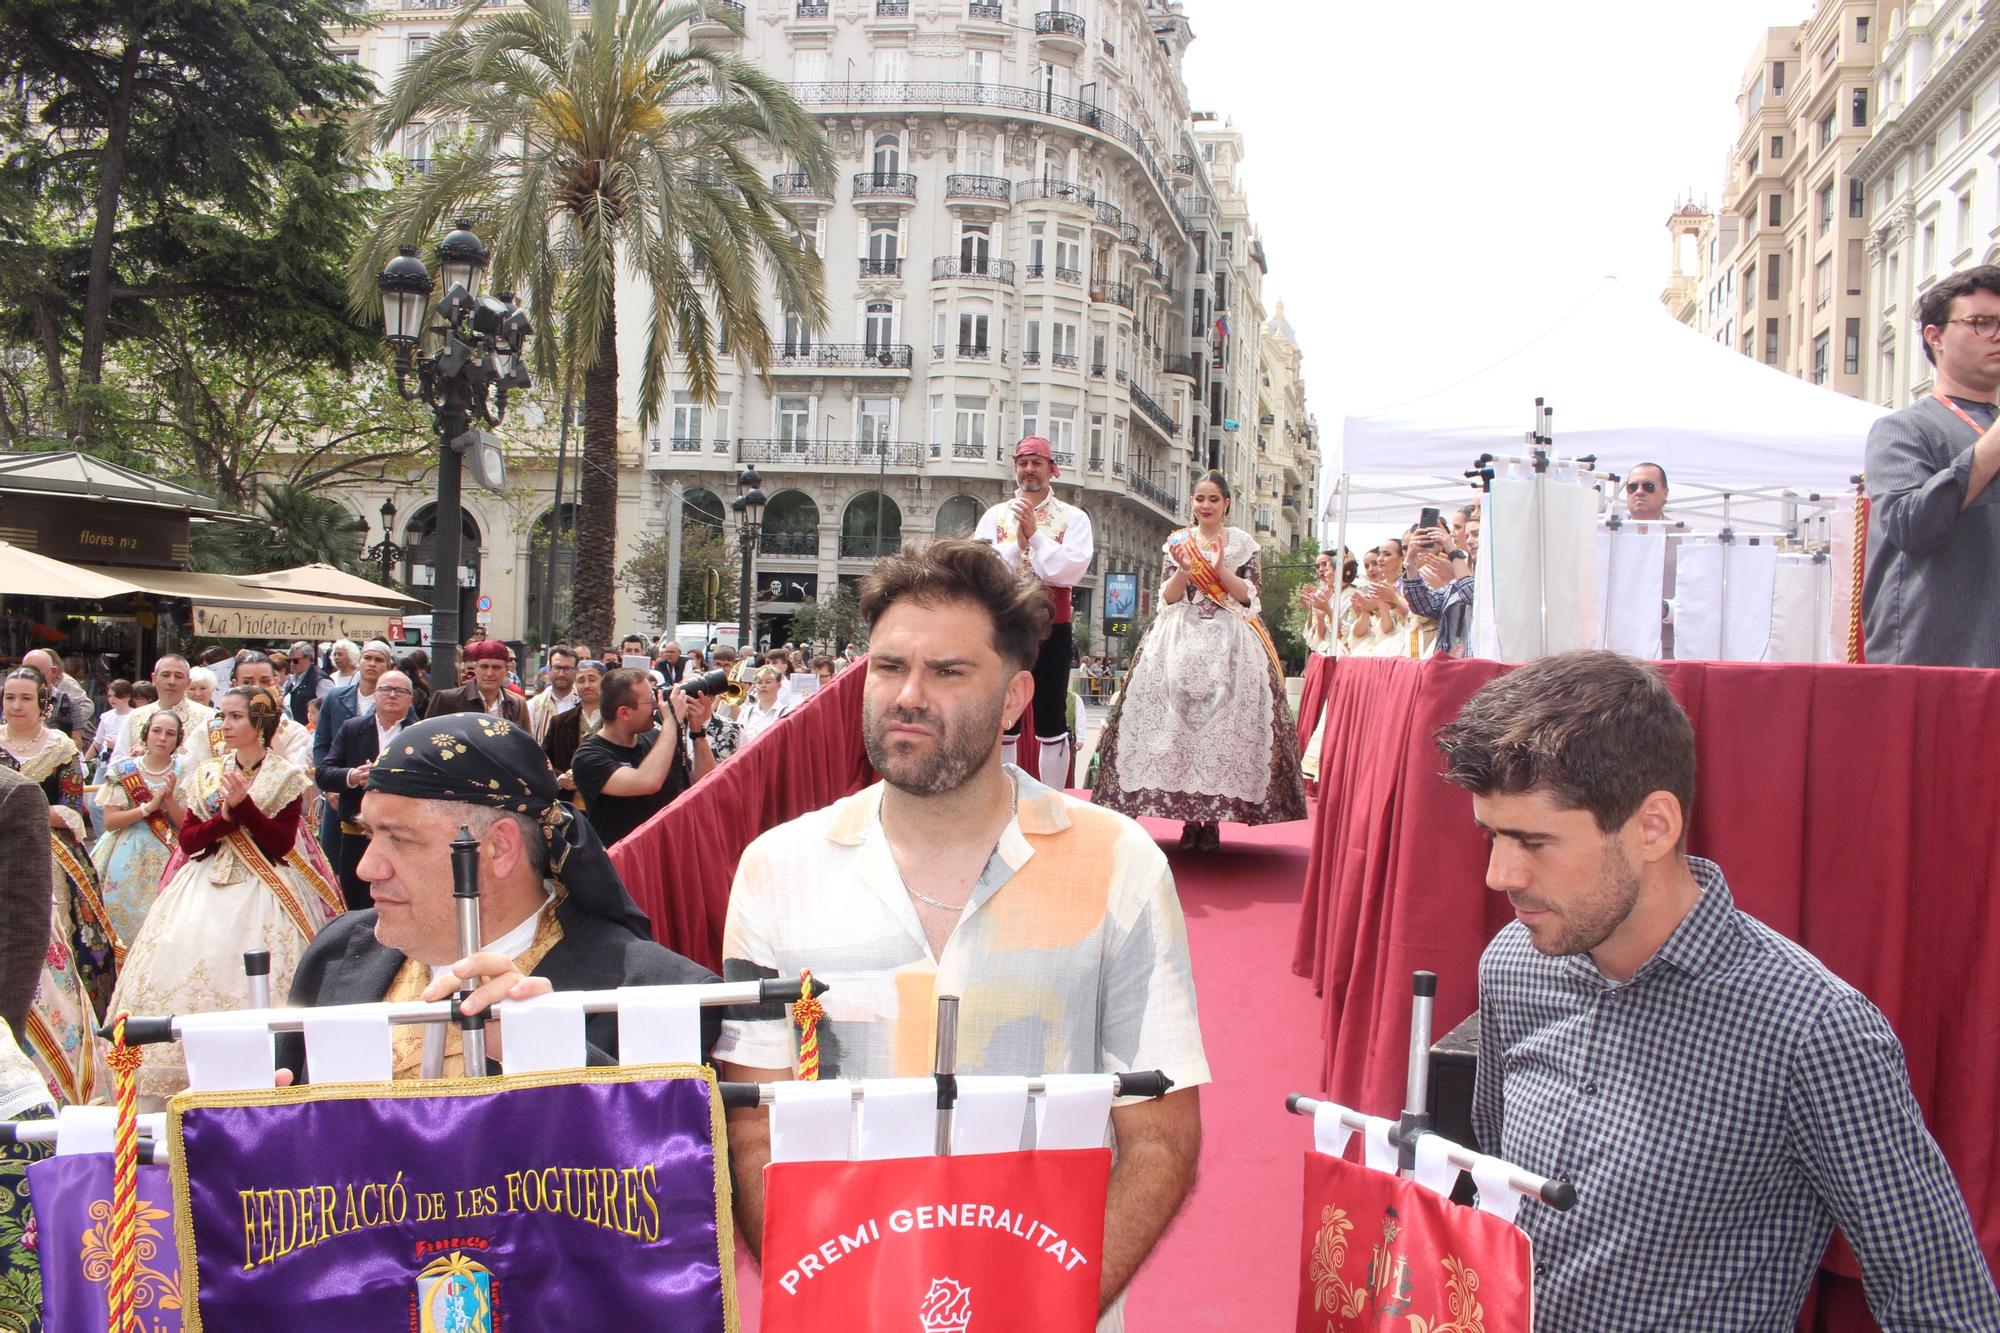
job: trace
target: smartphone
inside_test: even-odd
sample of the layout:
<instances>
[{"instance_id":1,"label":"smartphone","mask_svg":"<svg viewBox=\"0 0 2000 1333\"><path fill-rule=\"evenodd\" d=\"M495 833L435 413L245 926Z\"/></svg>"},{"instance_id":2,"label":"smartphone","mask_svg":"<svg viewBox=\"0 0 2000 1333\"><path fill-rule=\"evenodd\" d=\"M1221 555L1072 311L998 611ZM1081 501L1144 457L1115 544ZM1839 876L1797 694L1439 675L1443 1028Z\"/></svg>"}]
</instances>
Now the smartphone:
<instances>
[{"instance_id":1,"label":"smartphone","mask_svg":"<svg viewBox=\"0 0 2000 1333\"><path fill-rule=\"evenodd\" d=\"M1420 531L1435 528L1442 526L1440 510L1435 507L1425 507L1421 512L1417 526Z\"/></svg>"}]
</instances>

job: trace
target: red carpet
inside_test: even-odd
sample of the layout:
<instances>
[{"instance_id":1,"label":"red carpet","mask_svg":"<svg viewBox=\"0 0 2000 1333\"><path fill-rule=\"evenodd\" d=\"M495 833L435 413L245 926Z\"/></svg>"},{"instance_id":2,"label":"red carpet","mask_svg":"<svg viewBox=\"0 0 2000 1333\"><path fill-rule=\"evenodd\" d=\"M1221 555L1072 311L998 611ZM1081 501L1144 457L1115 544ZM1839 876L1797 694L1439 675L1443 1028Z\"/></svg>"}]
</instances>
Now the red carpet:
<instances>
[{"instance_id":1,"label":"red carpet","mask_svg":"<svg viewBox=\"0 0 2000 1333\"><path fill-rule=\"evenodd\" d=\"M1204 1036L1213 1082L1202 1090L1204 1138L1199 1178L1193 1195L1134 1283L1126 1307L1130 1333L1192 1333L1289 1327L1296 1292L1302 1154L1310 1144L1310 1123L1283 1110L1287 1092L1315 1092L1322 1056L1319 1009L1309 981L1291 974L1290 959L1307 862L1311 824L1304 821L1255 829L1224 825L1222 852L1205 854L1175 852L1179 824L1143 820L1170 855L1188 927ZM738 1279L744 1333L758 1329L757 1272L739 1250Z\"/></svg>"}]
</instances>

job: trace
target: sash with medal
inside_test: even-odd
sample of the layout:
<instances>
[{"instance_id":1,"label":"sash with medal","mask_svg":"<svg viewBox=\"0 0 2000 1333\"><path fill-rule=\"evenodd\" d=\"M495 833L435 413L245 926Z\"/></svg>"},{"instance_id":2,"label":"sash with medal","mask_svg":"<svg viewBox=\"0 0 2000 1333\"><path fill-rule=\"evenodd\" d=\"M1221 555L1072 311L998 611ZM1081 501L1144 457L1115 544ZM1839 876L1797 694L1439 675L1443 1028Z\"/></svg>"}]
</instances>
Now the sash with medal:
<instances>
[{"instance_id":1,"label":"sash with medal","mask_svg":"<svg viewBox=\"0 0 2000 1333\"><path fill-rule=\"evenodd\" d=\"M259 878L306 940L316 936L319 926L293 888L243 828L237 826L221 840ZM205 821L213 818L222 810L224 760L205 761L196 773L193 818ZM342 893L294 846L280 860L294 868L334 916L346 910Z\"/></svg>"},{"instance_id":2,"label":"sash with medal","mask_svg":"<svg viewBox=\"0 0 2000 1333\"><path fill-rule=\"evenodd\" d=\"M109 776L116 781L136 809L141 808L151 800L153 793L134 759L127 757L113 764ZM163 813L156 811L144 818L145 825L162 843L170 848L176 846L172 824ZM173 777L170 769L169 780Z\"/></svg>"},{"instance_id":3,"label":"sash with medal","mask_svg":"<svg viewBox=\"0 0 2000 1333\"><path fill-rule=\"evenodd\" d=\"M1234 598L1222 583L1220 575L1201 548L1192 527L1175 531L1169 538L1168 543L1194 587L1244 621L1254 629L1274 668L1282 680L1284 670L1273 640L1262 620Z\"/></svg>"}]
</instances>

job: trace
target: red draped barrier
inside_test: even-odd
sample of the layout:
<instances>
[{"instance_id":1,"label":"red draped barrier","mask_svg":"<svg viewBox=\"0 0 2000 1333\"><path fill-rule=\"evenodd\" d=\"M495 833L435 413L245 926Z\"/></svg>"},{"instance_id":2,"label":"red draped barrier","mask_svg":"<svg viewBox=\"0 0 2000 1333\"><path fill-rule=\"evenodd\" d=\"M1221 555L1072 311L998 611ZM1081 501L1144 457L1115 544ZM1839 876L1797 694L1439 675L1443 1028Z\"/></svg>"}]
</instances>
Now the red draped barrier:
<instances>
[{"instance_id":1,"label":"red draped barrier","mask_svg":"<svg viewBox=\"0 0 2000 1333\"><path fill-rule=\"evenodd\" d=\"M1296 717L1299 744L1302 752L1309 743L1317 724L1321 705L1325 702L1333 677L1335 659L1315 652L1308 655Z\"/></svg>"},{"instance_id":2,"label":"red draped barrier","mask_svg":"<svg viewBox=\"0 0 2000 1333\"><path fill-rule=\"evenodd\" d=\"M729 891L740 853L762 832L831 803L876 781L864 749L860 719L865 665L852 665L793 711L610 850L611 859L632 896L651 919L657 942L718 971Z\"/></svg>"},{"instance_id":3,"label":"red draped barrier","mask_svg":"<svg viewBox=\"0 0 2000 1333\"><path fill-rule=\"evenodd\" d=\"M1942 668L1665 663L1663 669L1696 728L1699 765L1689 850L1721 865L1739 907L1803 945L1881 1008L1904 1045L1914 1092L1967 1197L1990 1267L2000 1273L2000 1141L1991 1128L2000 1082L2000 913L1993 909L2000 873L2000 789L1990 755L2000 728L2000 673ZM1480 686L1507 669L1493 662L1343 658L1336 664L1328 692L1319 810L1293 966L1324 997L1325 1087L1338 1100L1385 1114L1402 1105L1412 970L1436 971L1438 1031L1453 1026L1476 1007L1476 965L1485 942L1512 917L1504 897L1483 888L1486 844L1472 822L1468 796L1444 783L1432 736ZM1870 1329L1849 1283L1822 1274L1819 1328Z\"/></svg>"}]
</instances>

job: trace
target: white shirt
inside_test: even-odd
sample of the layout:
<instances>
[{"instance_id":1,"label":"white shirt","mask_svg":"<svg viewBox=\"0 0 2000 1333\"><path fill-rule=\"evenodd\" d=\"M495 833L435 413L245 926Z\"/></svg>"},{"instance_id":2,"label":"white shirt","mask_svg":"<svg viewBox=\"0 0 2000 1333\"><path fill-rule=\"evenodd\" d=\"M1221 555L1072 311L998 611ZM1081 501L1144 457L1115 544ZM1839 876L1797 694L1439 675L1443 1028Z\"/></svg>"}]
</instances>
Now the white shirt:
<instances>
[{"instance_id":1,"label":"white shirt","mask_svg":"<svg viewBox=\"0 0 2000 1333\"><path fill-rule=\"evenodd\" d=\"M391 738L398 733L408 724L407 716L385 731L378 719L376 726L378 737L378 745L377 754L378 758L387 751Z\"/></svg>"},{"instance_id":2,"label":"white shirt","mask_svg":"<svg viewBox=\"0 0 2000 1333\"><path fill-rule=\"evenodd\" d=\"M766 710L753 698L743 704L736 720L740 730L739 746L749 744L789 711L789 706L781 702Z\"/></svg>"},{"instance_id":3,"label":"white shirt","mask_svg":"<svg viewBox=\"0 0 2000 1333\"><path fill-rule=\"evenodd\" d=\"M373 693L362 694L357 685L356 696L356 709L355 716L371 716L375 710L375 698Z\"/></svg>"},{"instance_id":4,"label":"white shirt","mask_svg":"<svg viewBox=\"0 0 2000 1333\"><path fill-rule=\"evenodd\" d=\"M482 951L498 953L512 960L527 951L534 941L542 910L546 904L546 899L522 921L499 938L486 944ZM444 975L452 964L432 965L431 972L433 981Z\"/></svg>"},{"instance_id":5,"label":"white shirt","mask_svg":"<svg viewBox=\"0 0 2000 1333\"><path fill-rule=\"evenodd\" d=\"M1093 525L1085 512L1056 498L1052 490L1048 498L1036 507L1037 526L1025 553L1026 570L1046 584L1072 588L1088 573L1094 553ZM1023 574L1024 554L1015 534L1013 498L986 510L975 529L974 539L991 543L1012 571Z\"/></svg>"},{"instance_id":6,"label":"white shirt","mask_svg":"<svg viewBox=\"0 0 2000 1333\"><path fill-rule=\"evenodd\" d=\"M100 716L89 748L93 751L102 754L116 751L123 726L130 717L130 708L120 711L108 709Z\"/></svg>"}]
</instances>

